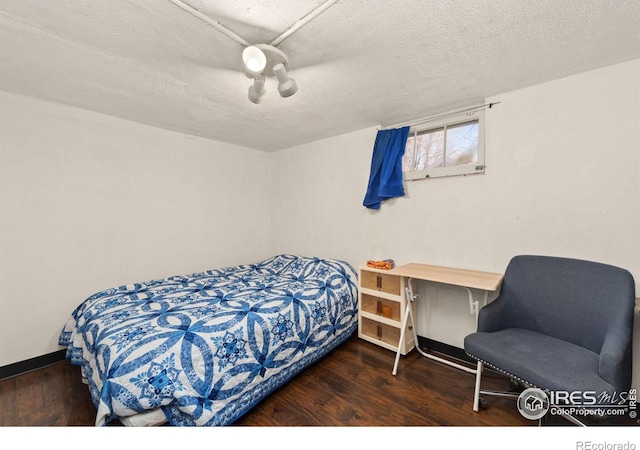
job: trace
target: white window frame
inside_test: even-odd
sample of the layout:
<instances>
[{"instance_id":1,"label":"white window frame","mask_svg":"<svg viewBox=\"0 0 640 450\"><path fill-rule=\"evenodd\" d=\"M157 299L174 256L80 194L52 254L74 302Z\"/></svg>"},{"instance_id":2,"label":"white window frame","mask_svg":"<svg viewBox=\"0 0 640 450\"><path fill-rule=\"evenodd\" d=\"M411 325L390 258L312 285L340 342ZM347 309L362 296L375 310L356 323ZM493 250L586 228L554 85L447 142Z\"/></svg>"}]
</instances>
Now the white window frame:
<instances>
[{"instance_id":1,"label":"white window frame","mask_svg":"<svg viewBox=\"0 0 640 450\"><path fill-rule=\"evenodd\" d=\"M477 174L484 174L485 170L484 125L484 108L477 109L458 114L446 115L432 120L424 121L417 125L411 126L409 134L415 136L423 132L434 131L440 128L453 126L478 120L478 142L477 161L473 163L429 168L422 170L415 170L403 172L403 180L409 181L422 179ZM413 151L406 147L405 152ZM446 153L443 159L446 162Z\"/></svg>"}]
</instances>

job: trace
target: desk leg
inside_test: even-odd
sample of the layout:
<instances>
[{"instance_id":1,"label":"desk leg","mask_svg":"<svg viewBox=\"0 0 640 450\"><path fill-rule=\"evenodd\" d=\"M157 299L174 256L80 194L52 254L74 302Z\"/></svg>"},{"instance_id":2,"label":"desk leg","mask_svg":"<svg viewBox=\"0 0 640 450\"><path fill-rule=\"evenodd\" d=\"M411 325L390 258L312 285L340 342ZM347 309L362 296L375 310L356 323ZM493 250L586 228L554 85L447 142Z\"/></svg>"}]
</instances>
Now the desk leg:
<instances>
[{"instance_id":1,"label":"desk leg","mask_svg":"<svg viewBox=\"0 0 640 450\"><path fill-rule=\"evenodd\" d=\"M411 304L409 301L407 304L407 309L403 318L401 332L393 368L392 373L394 376L396 375L400 357L401 353L401 346L404 341L406 332L406 328L408 323L408 319L411 314ZM416 341L416 347L417 345L417 339Z\"/></svg>"},{"instance_id":2,"label":"desk leg","mask_svg":"<svg viewBox=\"0 0 640 450\"><path fill-rule=\"evenodd\" d=\"M401 331L392 372L394 376L396 375L400 357L402 344L404 342L409 319L411 320L412 328L414 335L414 340L416 348L418 348L418 343L417 332L415 328L415 324L412 312L412 305L415 298L412 287L411 278L407 278L406 294L407 300L406 305L406 309L401 326Z\"/></svg>"}]
</instances>

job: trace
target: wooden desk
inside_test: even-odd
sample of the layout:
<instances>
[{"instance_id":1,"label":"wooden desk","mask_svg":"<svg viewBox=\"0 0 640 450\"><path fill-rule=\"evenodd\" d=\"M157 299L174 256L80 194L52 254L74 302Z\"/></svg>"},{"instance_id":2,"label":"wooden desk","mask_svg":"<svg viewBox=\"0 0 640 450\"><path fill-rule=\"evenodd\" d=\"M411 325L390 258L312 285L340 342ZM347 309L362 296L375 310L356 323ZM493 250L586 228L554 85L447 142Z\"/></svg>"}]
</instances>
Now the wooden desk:
<instances>
[{"instance_id":1,"label":"wooden desk","mask_svg":"<svg viewBox=\"0 0 640 450\"><path fill-rule=\"evenodd\" d=\"M495 291L500 285L503 279L503 274L469 270L463 269L414 263L410 263L392 269L389 273L402 276L409 278L435 282L469 288L473 288L488 291Z\"/></svg>"},{"instance_id":2,"label":"wooden desk","mask_svg":"<svg viewBox=\"0 0 640 450\"><path fill-rule=\"evenodd\" d=\"M393 269L389 273L406 279L405 287L407 299L410 303L405 312L401 328L400 342L404 342L407 326L410 319L417 350L424 356L468 372L476 374L477 370L456 363L425 352L419 347L416 327L412 311L416 296L413 292L412 281L415 279L461 287L467 291L469 301L470 313L475 314L477 322L480 305L478 301L474 299L472 289L484 290L484 297L483 306L487 304L488 292L497 290L501 285L503 278L503 274L494 273L414 263L410 263ZM392 373L396 375L401 352L398 348Z\"/></svg>"}]
</instances>

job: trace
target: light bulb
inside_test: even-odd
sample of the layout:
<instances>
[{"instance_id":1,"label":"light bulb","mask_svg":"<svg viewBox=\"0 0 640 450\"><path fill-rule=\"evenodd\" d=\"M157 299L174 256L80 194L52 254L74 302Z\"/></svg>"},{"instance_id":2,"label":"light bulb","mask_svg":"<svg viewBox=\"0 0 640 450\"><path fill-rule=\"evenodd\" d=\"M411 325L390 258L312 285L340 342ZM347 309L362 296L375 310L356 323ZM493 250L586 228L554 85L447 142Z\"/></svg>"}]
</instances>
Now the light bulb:
<instances>
[{"instance_id":1,"label":"light bulb","mask_svg":"<svg viewBox=\"0 0 640 450\"><path fill-rule=\"evenodd\" d=\"M254 46L250 46L245 48L242 55L244 63L247 69L252 72L256 73L260 73L265 68L266 64L266 56L263 51L258 48Z\"/></svg>"}]
</instances>

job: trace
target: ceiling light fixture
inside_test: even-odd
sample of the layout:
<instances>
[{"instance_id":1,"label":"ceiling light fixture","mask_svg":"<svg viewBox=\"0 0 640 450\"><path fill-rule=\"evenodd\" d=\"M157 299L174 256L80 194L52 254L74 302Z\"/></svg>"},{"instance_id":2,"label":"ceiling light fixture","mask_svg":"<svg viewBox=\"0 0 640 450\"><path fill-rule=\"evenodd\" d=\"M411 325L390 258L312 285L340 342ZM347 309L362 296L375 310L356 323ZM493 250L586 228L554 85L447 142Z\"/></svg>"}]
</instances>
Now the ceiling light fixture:
<instances>
[{"instance_id":1,"label":"ceiling light fixture","mask_svg":"<svg viewBox=\"0 0 640 450\"><path fill-rule=\"evenodd\" d=\"M249 89L249 100L255 103L259 103L265 94L264 84L266 76L274 75L278 81L278 91L282 97L289 97L296 93L298 89L296 82L288 76L289 62L286 54L276 47L284 40L339 1L340 0L327 0L286 30L269 44L259 44L251 45L244 39L215 20L208 17L196 9L180 0L168 0L173 4L210 25L230 38L245 47L242 54L245 75L254 80Z\"/></svg>"},{"instance_id":2,"label":"ceiling light fixture","mask_svg":"<svg viewBox=\"0 0 640 450\"><path fill-rule=\"evenodd\" d=\"M278 81L278 91L281 97L290 97L298 91L298 86L293 78L289 78L289 59L283 51L273 45L263 44L249 45L242 53L242 59L244 62L244 72L246 76L253 79L253 84L249 89L249 99L254 103L260 103L265 93L264 85L266 76L275 76Z\"/></svg>"},{"instance_id":3,"label":"ceiling light fixture","mask_svg":"<svg viewBox=\"0 0 640 450\"><path fill-rule=\"evenodd\" d=\"M249 99L254 103L259 103L264 95L264 89L265 77L270 76L275 76L278 81L278 91L282 97L289 97L296 93L298 89L297 85L294 79L290 78L288 74L288 57L283 51L271 45L265 44L257 44L246 47L242 55L246 76L254 80L253 84L249 89Z\"/></svg>"}]
</instances>

